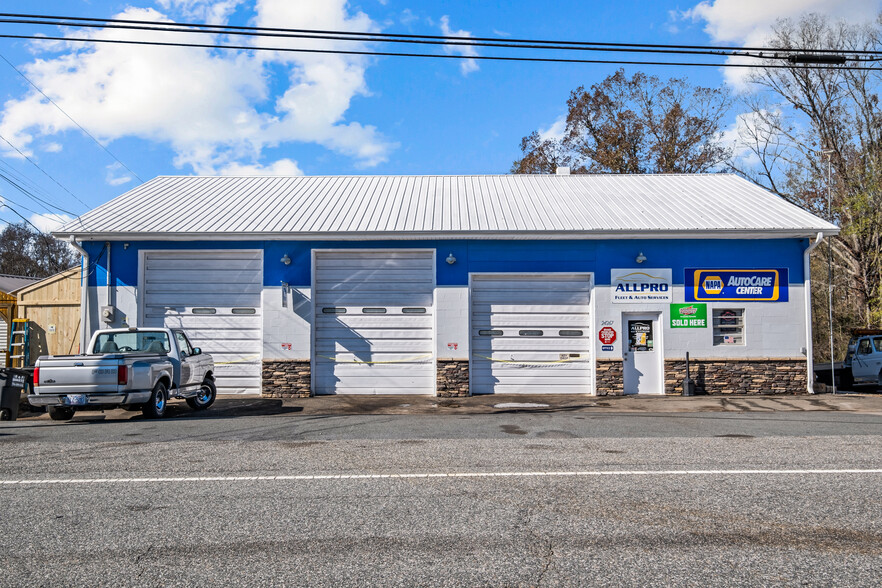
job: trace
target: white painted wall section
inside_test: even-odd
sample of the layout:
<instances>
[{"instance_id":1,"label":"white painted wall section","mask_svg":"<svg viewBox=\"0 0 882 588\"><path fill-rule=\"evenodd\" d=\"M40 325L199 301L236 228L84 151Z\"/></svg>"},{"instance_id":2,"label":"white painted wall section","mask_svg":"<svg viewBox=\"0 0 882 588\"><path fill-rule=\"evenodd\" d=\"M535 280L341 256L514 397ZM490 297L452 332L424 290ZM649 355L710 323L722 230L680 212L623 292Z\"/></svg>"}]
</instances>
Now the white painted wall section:
<instances>
[{"instance_id":1,"label":"white painted wall section","mask_svg":"<svg viewBox=\"0 0 882 588\"><path fill-rule=\"evenodd\" d=\"M311 343L312 329L310 318L312 311L311 288L307 286L297 287L289 287L286 292L282 286L264 287L262 294L262 303L264 311L264 318L263 358L270 360L309 360Z\"/></svg>"},{"instance_id":2,"label":"white painted wall section","mask_svg":"<svg viewBox=\"0 0 882 588\"><path fill-rule=\"evenodd\" d=\"M438 286L435 291L436 311L436 357L439 359L468 360L470 351L469 310L469 288L465 286Z\"/></svg>"}]
</instances>

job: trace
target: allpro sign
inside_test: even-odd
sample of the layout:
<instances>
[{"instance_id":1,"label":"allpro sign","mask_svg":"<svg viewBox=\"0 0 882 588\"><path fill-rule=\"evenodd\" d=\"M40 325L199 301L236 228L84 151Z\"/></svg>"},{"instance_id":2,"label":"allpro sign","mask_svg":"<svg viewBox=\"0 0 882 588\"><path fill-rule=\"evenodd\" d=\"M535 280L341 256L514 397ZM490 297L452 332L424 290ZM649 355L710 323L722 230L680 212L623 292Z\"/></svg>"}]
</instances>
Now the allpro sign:
<instances>
[{"instance_id":1,"label":"allpro sign","mask_svg":"<svg viewBox=\"0 0 882 588\"><path fill-rule=\"evenodd\" d=\"M788 301L788 268L760 269L707 269L685 268L685 302L710 301L758 301L773 302Z\"/></svg>"},{"instance_id":2,"label":"allpro sign","mask_svg":"<svg viewBox=\"0 0 882 588\"><path fill-rule=\"evenodd\" d=\"M665 269L645 268L638 268L634 269L611 269L611 295L613 303L670 303L672 299L672 272L670 268Z\"/></svg>"}]
</instances>

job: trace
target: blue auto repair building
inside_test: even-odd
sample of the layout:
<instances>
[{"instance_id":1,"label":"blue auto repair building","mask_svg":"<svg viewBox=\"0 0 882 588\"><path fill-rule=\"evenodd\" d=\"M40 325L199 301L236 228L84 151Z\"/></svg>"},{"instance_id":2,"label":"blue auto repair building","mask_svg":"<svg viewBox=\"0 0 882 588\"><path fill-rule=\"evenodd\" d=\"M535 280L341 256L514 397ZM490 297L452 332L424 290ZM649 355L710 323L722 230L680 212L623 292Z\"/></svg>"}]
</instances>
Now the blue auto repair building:
<instances>
[{"instance_id":1,"label":"blue auto repair building","mask_svg":"<svg viewBox=\"0 0 882 588\"><path fill-rule=\"evenodd\" d=\"M811 393L811 352L808 253L824 237L838 233L838 228L735 175L558 175L267 177L158 177L71 221L54 233L84 253L83 337L98 328L133 326L183 326L194 345L215 356L219 393L277 397L328 394L421 394L447 396L502 393L679 394L688 351L697 386L709 393Z\"/></svg>"}]
</instances>

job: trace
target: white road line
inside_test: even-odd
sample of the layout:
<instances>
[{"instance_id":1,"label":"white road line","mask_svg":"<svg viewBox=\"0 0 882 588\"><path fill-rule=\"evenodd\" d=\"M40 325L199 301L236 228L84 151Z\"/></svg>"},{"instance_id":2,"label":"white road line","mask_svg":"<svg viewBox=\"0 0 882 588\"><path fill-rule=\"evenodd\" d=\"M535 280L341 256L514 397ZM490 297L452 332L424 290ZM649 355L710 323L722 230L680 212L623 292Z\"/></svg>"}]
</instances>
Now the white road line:
<instances>
[{"instance_id":1,"label":"white road line","mask_svg":"<svg viewBox=\"0 0 882 588\"><path fill-rule=\"evenodd\" d=\"M761 469L745 469L741 470L626 470L592 471L508 472L465 472L366 474L287 475L158 477L118 478L21 479L17 480L0 480L0 486L66 485L87 484L101 485L115 484L184 483L199 482L308 481L335 480L412 479L449 478L487 478L502 477L521 478L544 477L590 477L613 476L683 476L772 475L831 475L854 474L882 474L882 469L799 469L783 470Z\"/></svg>"}]
</instances>

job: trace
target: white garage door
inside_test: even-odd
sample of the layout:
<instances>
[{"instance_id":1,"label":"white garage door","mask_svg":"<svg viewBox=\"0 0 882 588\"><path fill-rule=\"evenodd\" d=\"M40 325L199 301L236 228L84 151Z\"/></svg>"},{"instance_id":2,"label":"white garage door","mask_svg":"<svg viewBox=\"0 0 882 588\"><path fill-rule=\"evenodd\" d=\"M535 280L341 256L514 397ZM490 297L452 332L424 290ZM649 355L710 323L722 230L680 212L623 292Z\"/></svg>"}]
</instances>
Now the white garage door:
<instances>
[{"instance_id":1,"label":"white garage door","mask_svg":"<svg viewBox=\"0 0 882 588\"><path fill-rule=\"evenodd\" d=\"M184 328L193 345L212 355L216 365L216 380L219 393L260 393L261 361L261 329L262 251L218 250L201 252L146 252L144 259L144 325L148 327Z\"/></svg>"},{"instance_id":2,"label":"white garage door","mask_svg":"<svg viewBox=\"0 0 882 588\"><path fill-rule=\"evenodd\" d=\"M590 356L592 331L589 310L591 284L589 275L473 275L471 286L472 314L472 338L471 385L473 394L496 393L591 393L593 360Z\"/></svg>"},{"instance_id":3,"label":"white garage door","mask_svg":"<svg viewBox=\"0 0 882 588\"><path fill-rule=\"evenodd\" d=\"M434 390L433 325L434 256L432 251L377 251L315 252L315 361L314 388L316 394L432 394Z\"/></svg>"}]
</instances>

